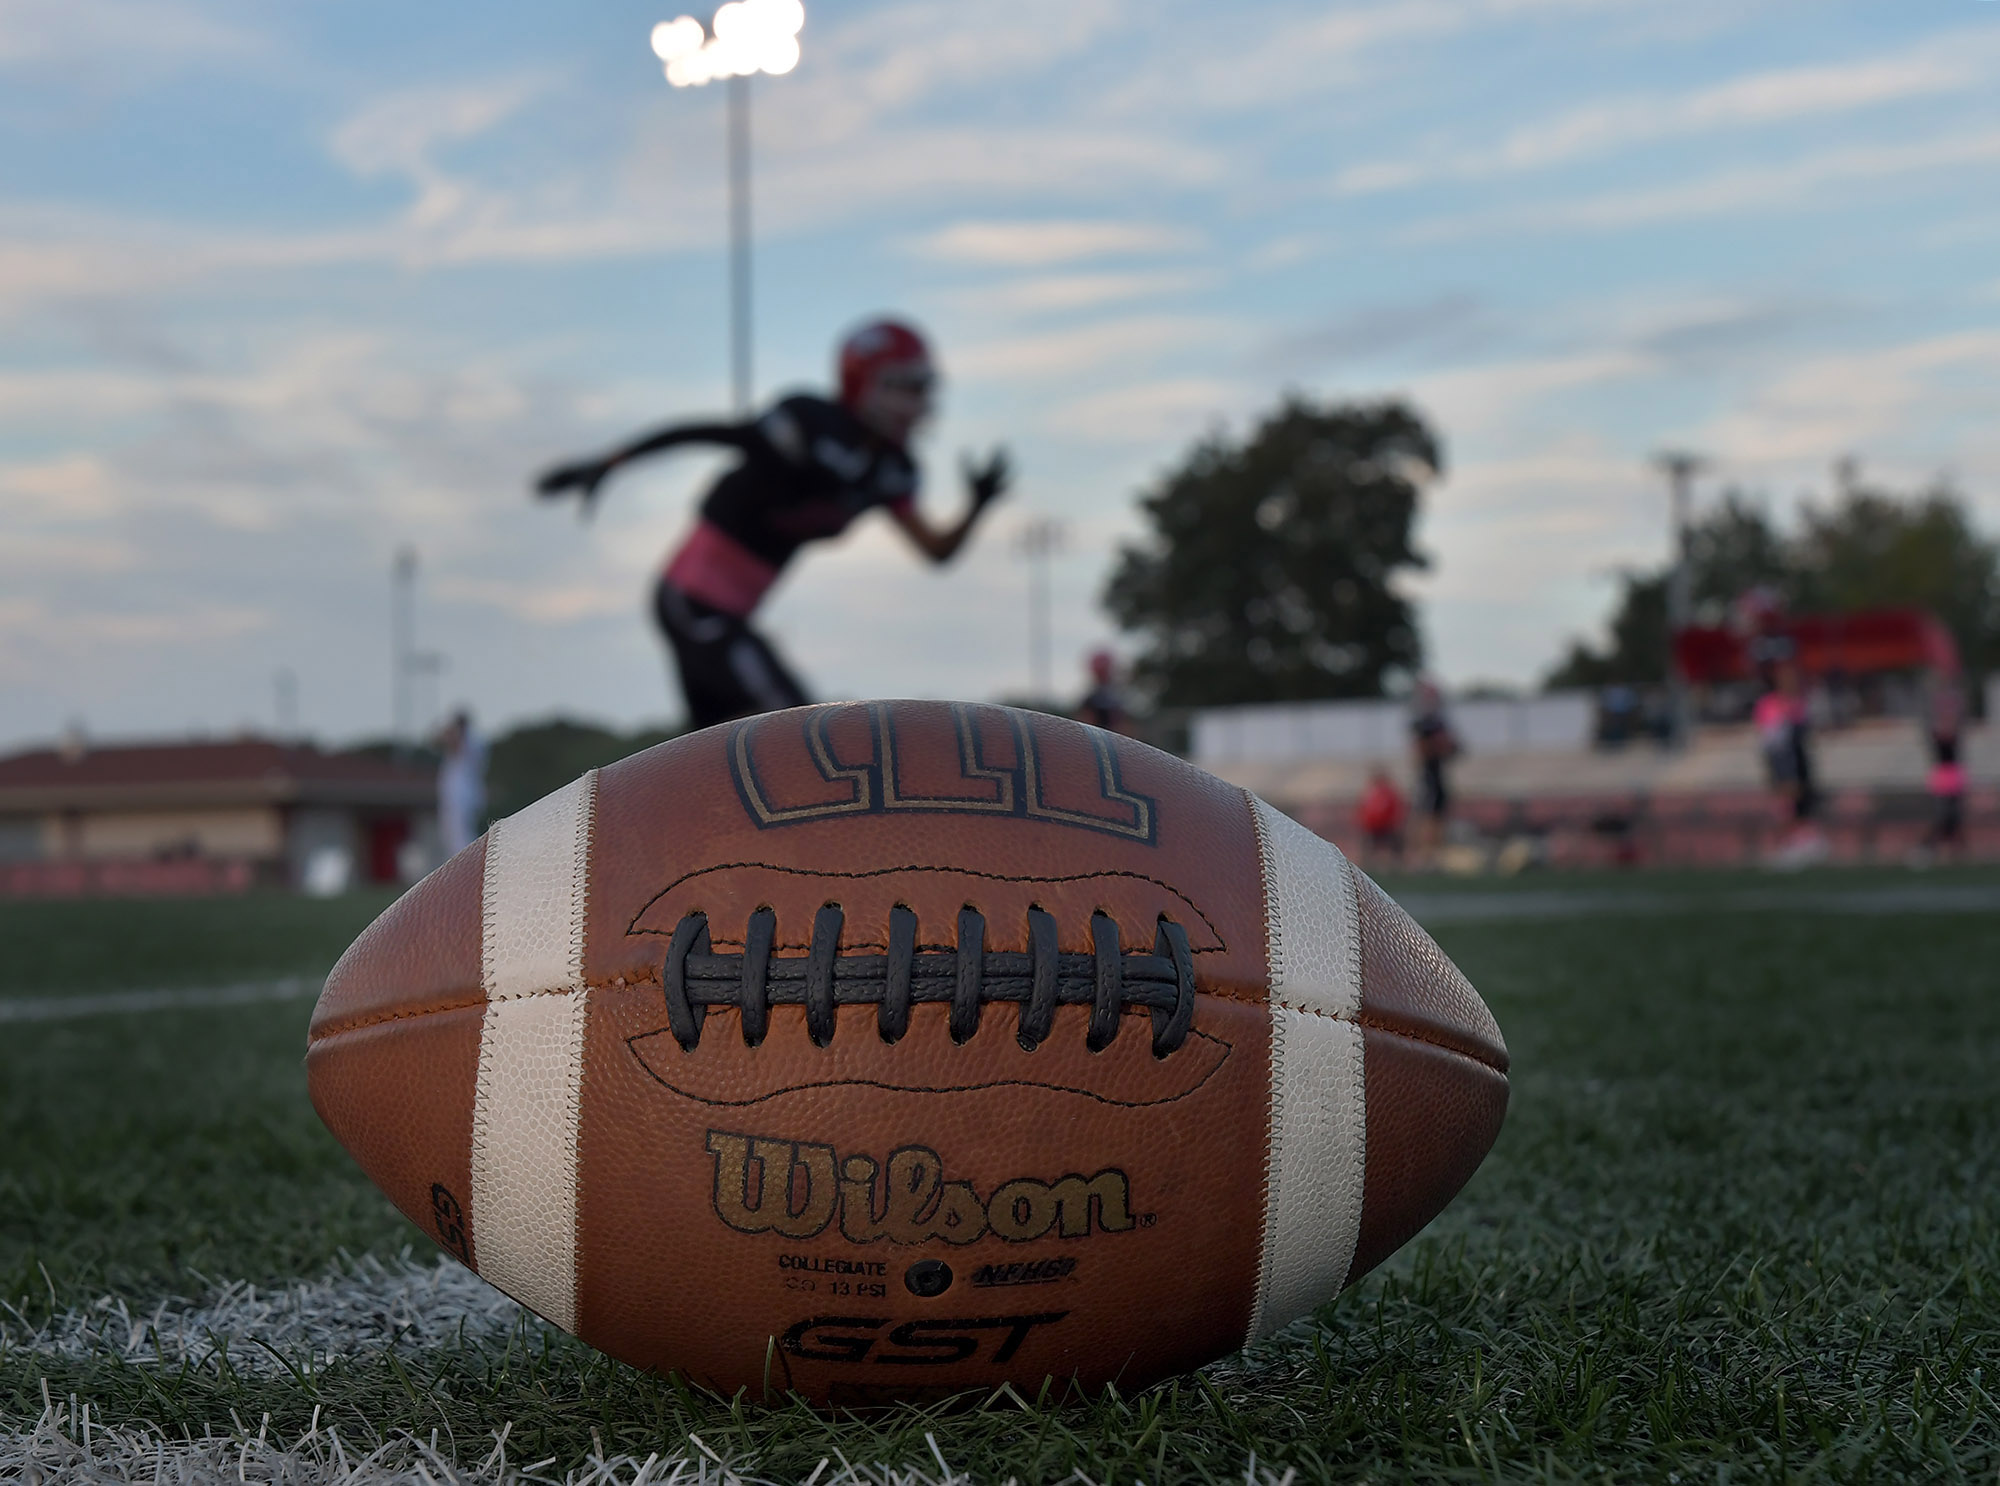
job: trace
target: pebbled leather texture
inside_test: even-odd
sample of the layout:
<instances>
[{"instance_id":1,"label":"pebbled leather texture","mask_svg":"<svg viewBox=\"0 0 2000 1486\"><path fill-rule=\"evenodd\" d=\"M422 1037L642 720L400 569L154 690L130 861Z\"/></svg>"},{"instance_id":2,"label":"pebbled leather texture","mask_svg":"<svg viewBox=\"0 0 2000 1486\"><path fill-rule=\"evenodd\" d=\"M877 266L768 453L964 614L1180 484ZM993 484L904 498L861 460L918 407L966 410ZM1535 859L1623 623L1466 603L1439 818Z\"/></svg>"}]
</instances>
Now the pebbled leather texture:
<instances>
[{"instance_id":1,"label":"pebbled leather texture","mask_svg":"<svg viewBox=\"0 0 2000 1486\"><path fill-rule=\"evenodd\" d=\"M1408 1241L1445 1207L1471 1177L1493 1144L1505 1115L1509 1092L1506 1077L1487 1065L1435 1045L1369 1027L1363 1030L1369 1099L1364 1217L1347 1280L1351 1285Z\"/></svg>"},{"instance_id":2,"label":"pebbled leather texture","mask_svg":"<svg viewBox=\"0 0 2000 1486\"><path fill-rule=\"evenodd\" d=\"M465 1208L470 1196L469 1140L485 1000L480 978L480 900L486 846L483 837L434 871L382 913L337 962L313 1011L305 1068L309 1094L323 1122L401 1211L449 1251L470 1263L474 1252Z\"/></svg>"},{"instance_id":3,"label":"pebbled leather texture","mask_svg":"<svg viewBox=\"0 0 2000 1486\"><path fill-rule=\"evenodd\" d=\"M1493 1016L1466 979L1424 931L1368 877L1357 869L1363 995L1360 1017L1364 1024L1368 1098L1366 1190L1363 1221L1348 1282L1358 1279L1418 1232L1456 1195L1497 1140L1508 1102L1508 1053Z\"/></svg>"},{"instance_id":4,"label":"pebbled leather texture","mask_svg":"<svg viewBox=\"0 0 2000 1486\"><path fill-rule=\"evenodd\" d=\"M1344 1267L1354 1273L1440 1189L1419 1170L1377 1179L1378 1129L1413 1158L1464 1167L1463 1152L1419 1149L1438 1077L1447 1124L1467 1125L1457 1074L1377 1050L1366 982L1369 929L1343 858L1282 818L1265 819L1245 794L1167 755L1068 721L994 707L892 701L796 709L683 737L600 771L588 803L501 823L478 863L441 868L365 935L320 1009L309 1060L315 1103L361 1162L419 1222L435 1186L471 1210L425 1226L510 1291L614 1356L714 1386L861 1404L1011 1384L1133 1387L1207 1361L1325 1297ZM1023 1003L974 1004L955 1038L951 1002L919 1001L892 1042L873 1003L833 1006L816 1041L805 1004L772 1002L749 1039L737 1005L710 1005L692 1051L672 1035L660 970L683 917L706 914L714 955L739 955L758 911L769 910L771 956L807 958L816 922L840 924L833 954L886 954L894 930L923 953L955 952L961 924L979 924L986 954L1085 954L1107 953L1103 914L1125 952L1153 953L1163 914L1185 931L1197 992L1186 1043L1156 1059L1151 1012L1128 1004L1108 1045L1090 1051L1090 1004L1050 1006L1046 1036L1021 1040ZM448 939L457 961L395 985L396 947L408 936L417 968ZM1358 1239L1349 1215L1365 1138ZM527 1112L511 1133L494 1125L495 1107ZM429 1079L447 1092L430 1106L408 1091ZM483 1124L482 1177L473 1180L473 1125Z\"/></svg>"},{"instance_id":5,"label":"pebbled leather texture","mask_svg":"<svg viewBox=\"0 0 2000 1486\"><path fill-rule=\"evenodd\" d=\"M339 1031L456 1006L482 1005L480 906L487 844L483 836L439 867L395 901L357 939L336 963L314 1008L307 1033L311 1045Z\"/></svg>"},{"instance_id":6,"label":"pebbled leather texture","mask_svg":"<svg viewBox=\"0 0 2000 1486\"><path fill-rule=\"evenodd\" d=\"M1421 927L1366 874L1354 868L1359 914L1362 972L1362 1018L1366 1024L1453 1049L1505 1075L1509 1065L1506 1044L1490 1011L1466 978Z\"/></svg>"}]
</instances>

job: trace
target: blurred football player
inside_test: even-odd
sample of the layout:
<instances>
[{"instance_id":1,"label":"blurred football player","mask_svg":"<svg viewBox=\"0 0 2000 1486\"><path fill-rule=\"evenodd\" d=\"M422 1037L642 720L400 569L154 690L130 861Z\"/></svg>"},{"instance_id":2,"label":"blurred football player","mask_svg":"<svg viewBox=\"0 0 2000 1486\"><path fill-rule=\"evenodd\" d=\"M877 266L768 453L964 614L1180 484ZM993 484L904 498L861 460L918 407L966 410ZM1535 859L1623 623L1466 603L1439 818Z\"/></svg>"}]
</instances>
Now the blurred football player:
<instances>
[{"instance_id":1,"label":"blurred football player","mask_svg":"<svg viewBox=\"0 0 2000 1486\"><path fill-rule=\"evenodd\" d=\"M535 489L544 499L575 495L588 515L606 477L631 461L688 443L735 448L742 458L713 484L701 502L694 527L665 563L653 597L656 619L676 659L691 728L807 702L807 691L750 620L800 546L837 535L869 509L883 508L921 554L941 564L959 552L987 506L1007 489L1011 473L1004 449L963 465L969 504L959 520L940 527L927 519L916 504L920 475L908 448L911 436L932 412L937 373L925 338L904 322L883 318L853 331L838 348L838 399L802 394L787 396L753 421L673 423L595 459L558 466L541 476Z\"/></svg>"},{"instance_id":2,"label":"blurred football player","mask_svg":"<svg viewBox=\"0 0 2000 1486\"><path fill-rule=\"evenodd\" d=\"M1442 690L1434 681L1424 677L1418 681L1412 697L1410 727L1422 811L1417 834L1421 865L1432 866L1445 840L1451 805L1447 768L1462 749L1448 718Z\"/></svg>"},{"instance_id":3,"label":"blurred football player","mask_svg":"<svg viewBox=\"0 0 2000 1486\"><path fill-rule=\"evenodd\" d=\"M1378 764L1372 769L1368 783L1357 803L1355 818L1364 840L1364 865L1373 865L1384 859L1400 863L1403 852L1403 830L1407 812L1407 802L1386 768Z\"/></svg>"},{"instance_id":4,"label":"blurred football player","mask_svg":"<svg viewBox=\"0 0 2000 1486\"><path fill-rule=\"evenodd\" d=\"M1117 657L1109 649L1099 649L1090 653L1086 661L1091 684L1073 714L1077 720L1108 731L1129 735L1133 730L1118 678Z\"/></svg>"},{"instance_id":5,"label":"blurred football player","mask_svg":"<svg viewBox=\"0 0 2000 1486\"><path fill-rule=\"evenodd\" d=\"M1791 817L1791 827L1766 864L1782 868L1798 868L1826 860L1830 846L1814 820L1820 798L1814 773L1805 677L1791 653L1779 650L1765 668L1768 688L1755 704L1752 718L1773 790L1784 803Z\"/></svg>"}]
</instances>

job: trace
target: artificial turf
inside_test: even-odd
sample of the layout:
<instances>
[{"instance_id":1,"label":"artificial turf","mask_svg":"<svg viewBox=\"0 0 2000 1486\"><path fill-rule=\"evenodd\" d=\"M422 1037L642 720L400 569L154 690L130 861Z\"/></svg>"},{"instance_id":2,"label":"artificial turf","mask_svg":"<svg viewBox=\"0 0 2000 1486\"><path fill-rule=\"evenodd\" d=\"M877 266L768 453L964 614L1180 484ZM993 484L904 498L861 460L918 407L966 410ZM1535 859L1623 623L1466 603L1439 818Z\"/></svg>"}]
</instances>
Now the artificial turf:
<instances>
[{"instance_id":1,"label":"artificial turf","mask_svg":"<svg viewBox=\"0 0 2000 1486\"><path fill-rule=\"evenodd\" d=\"M1826 874L1801 883L1813 910L1732 911L1731 894L1770 893L1768 880L1645 878L1646 912L1588 911L1592 884L1575 883L1576 914L1440 924L1436 935L1493 1005L1515 1056L1513 1106L1496 1150L1448 1213L1368 1281L1272 1343L1150 1392L1075 1402L998 1400L856 1418L725 1401L640 1375L532 1326L510 1339L262 1373L0 1352L0 1429L34 1418L47 1387L179 1431L271 1414L274 1431L302 1430L316 1408L347 1435L437 1429L475 1459L506 1424L514 1458L687 1451L690 1432L741 1471L777 1479L804 1477L823 1456L896 1462L942 1457L983 1480L1242 1480L1249 1455L1310 1480L1992 1480L2000 1470L2000 1409L1989 1394L2000 1347L2000 913L1842 912L1827 905L1876 881ZM137 1300L230 1277L268 1281L323 1272L342 1250L391 1254L417 1239L321 1132L302 1095L303 1002L11 1026L0 1048L0 1286L30 1318L113 1290ZM319 970L370 905L246 901L189 908L220 979L305 968L243 958L257 938L325 946ZM26 916L0 919L0 939L36 971L7 970L0 990L50 992L67 963L90 986L185 980L207 950L180 949L173 971L106 981L99 951L43 944ZM40 933L112 939L131 905L79 905ZM174 908L157 904L156 937L171 942ZM1946 888L1994 878L1937 873Z\"/></svg>"}]
</instances>

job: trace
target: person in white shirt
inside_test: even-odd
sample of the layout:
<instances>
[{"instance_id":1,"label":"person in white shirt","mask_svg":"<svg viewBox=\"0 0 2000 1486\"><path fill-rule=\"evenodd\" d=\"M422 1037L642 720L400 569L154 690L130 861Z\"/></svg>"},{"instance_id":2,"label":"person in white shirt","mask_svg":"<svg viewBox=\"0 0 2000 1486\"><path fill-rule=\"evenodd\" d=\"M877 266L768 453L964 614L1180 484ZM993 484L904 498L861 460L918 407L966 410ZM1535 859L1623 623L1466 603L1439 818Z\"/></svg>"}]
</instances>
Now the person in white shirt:
<instances>
[{"instance_id":1,"label":"person in white shirt","mask_svg":"<svg viewBox=\"0 0 2000 1486\"><path fill-rule=\"evenodd\" d=\"M437 779L439 830L445 856L453 856L477 838L483 826L486 807L486 743L473 727L470 712L460 709L438 736L442 758Z\"/></svg>"}]
</instances>

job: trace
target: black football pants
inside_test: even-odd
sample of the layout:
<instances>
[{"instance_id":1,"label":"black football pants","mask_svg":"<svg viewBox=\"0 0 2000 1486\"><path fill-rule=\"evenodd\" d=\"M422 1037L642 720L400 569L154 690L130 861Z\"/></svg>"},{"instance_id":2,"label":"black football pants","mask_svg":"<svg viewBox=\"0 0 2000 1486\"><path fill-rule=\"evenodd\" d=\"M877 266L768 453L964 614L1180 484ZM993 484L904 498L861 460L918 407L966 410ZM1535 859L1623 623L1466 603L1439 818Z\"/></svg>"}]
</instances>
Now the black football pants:
<instances>
[{"instance_id":1,"label":"black football pants","mask_svg":"<svg viewBox=\"0 0 2000 1486\"><path fill-rule=\"evenodd\" d=\"M806 704L809 699L800 683L767 642L744 619L699 602L662 580L655 591L655 617L675 657L688 710L688 726L692 731L734 718Z\"/></svg>"}]
</instances>

